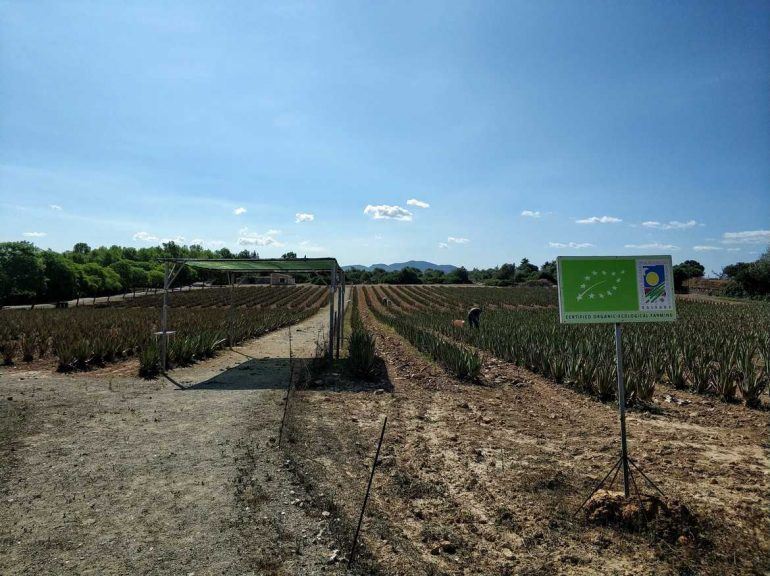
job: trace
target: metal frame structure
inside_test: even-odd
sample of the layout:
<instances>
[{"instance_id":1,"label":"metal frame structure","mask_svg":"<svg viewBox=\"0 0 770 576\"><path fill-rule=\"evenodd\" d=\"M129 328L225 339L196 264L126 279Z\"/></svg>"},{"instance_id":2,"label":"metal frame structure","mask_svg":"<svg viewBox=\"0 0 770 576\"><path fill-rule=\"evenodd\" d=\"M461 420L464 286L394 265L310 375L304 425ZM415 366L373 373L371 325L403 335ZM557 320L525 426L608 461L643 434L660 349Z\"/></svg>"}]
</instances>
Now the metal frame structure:
<instances>
[{"instance_id":1,"label":"metal frame structure","mask_svg":"<svg viewBox=\"0 0 770 576\"><path fill-rule=\"evenodd\" d=\"M327 356L330 362L339 357L342 340L344 336L345 294L346 288L345 273L334 258L271 259L265 260L241 259L203 259L181 258L160 258L164 265L164 283L161 314L161 330L155 333L160 339L160 354L161 372L166 376L167 366L168 338L176 332L168 330L169 289L185 265L198 269L225 272L230 288L230 316L228 320L228 333L229 341L232 345L232 322L235 311L234 302L235 275L259 272L300 273L318 273L330 275L329 294L329 338ZM326 264L329 268L322 268ZM335 308L335 296L337 301Z\"/></svg>"}]
</instances>

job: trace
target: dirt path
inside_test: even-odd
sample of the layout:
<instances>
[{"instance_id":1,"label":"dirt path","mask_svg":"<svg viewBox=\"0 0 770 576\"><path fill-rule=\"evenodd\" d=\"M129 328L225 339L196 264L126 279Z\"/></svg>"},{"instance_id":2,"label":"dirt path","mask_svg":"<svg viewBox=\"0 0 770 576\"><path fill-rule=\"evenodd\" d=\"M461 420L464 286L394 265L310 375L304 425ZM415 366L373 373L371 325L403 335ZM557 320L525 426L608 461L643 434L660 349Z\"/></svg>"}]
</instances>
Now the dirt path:
<instances>
[{"instance_id":1,"label":"dirt path","mask_svg":"<svg viewBox=\"0 0 770 576\"><path fill-rule=\"evenodd\" d=\"M149 382L133 378L86 375L67 376L38 371L0 373L1 414L24 415L14 419L13 437L3 439L0 456L0 574L300 574L335 573L339 567L327 564L334 544L318 532L328 533L326 517L305 507L307 497L293 480L276 445L284 389L289 376L288 334L285 328L202 364L172 372L172 378L191 388L182 392L164 380ZM325 330L329 310L322 311L291 329L294 356L312 357L319 330Z\"/></svg>"}]
</instances>

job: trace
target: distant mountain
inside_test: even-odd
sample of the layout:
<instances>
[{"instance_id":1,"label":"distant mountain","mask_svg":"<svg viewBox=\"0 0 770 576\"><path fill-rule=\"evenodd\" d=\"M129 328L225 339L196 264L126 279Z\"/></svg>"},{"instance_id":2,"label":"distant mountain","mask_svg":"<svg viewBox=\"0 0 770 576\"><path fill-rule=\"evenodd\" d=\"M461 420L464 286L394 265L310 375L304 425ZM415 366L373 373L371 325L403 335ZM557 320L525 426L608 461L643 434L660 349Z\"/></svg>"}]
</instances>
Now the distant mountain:
<instances>
[{"instance_id":1,"label":"distant mountain","mask_svg":"<svg viewBox=\"0 0 770 576\"><path fill-rule=\"evenodd\" d=\"M388 272L398 271L407 267L415 268L421 271L429 269L439 270L445 273L451 272L457 269L457 266L445 264L441 265L425 261L419 261L411 260L406 262L387 264L380 263L369 266L359 265L354 265L342 266L346 270L359 270L372 271L377 268L381 268Z\"/></svg>"}]
</instances>

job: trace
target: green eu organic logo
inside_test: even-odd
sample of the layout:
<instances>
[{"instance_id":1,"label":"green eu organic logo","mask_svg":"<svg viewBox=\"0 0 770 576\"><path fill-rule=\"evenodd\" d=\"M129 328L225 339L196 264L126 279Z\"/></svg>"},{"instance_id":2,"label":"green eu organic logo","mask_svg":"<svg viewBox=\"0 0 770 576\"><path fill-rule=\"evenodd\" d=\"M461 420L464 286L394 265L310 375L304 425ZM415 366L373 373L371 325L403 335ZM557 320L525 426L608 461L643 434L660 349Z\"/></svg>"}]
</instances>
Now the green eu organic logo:
<instances>
[{"instance_id":1,"label":"green eu organic logo","mask_svg":"<svg viewBox=\"0 0 770 576\"><path fill-rule=\"evenodd\" d=\"M562 287L563 303L566 309L577 312L608 311L626 311L638 309L638 299L636 287L636 272L634 259L593 259L589 260L566 260L562 262Z\"/></svg>"}]
</instances>

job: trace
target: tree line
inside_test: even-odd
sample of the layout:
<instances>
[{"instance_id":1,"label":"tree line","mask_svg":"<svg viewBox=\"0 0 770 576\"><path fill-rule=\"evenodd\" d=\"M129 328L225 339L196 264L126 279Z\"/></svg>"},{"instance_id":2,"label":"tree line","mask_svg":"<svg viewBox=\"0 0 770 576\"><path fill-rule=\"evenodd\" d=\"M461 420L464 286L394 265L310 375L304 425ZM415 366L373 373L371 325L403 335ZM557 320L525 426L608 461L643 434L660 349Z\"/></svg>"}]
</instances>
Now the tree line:
<instances>
[{"instance_id":1,"label":"tree line","mask_svg":"<svg viewBox=\"0 0 770 576\"><path fill-rule=\"evenodd\" d=\"M518 265L506 263L501 266L487 269L481 269L475 268L469 271L463 266L449 272L433 269L429 269L422 271L416 268L407 267L400 270L389 272L380 268L376 268L372 271L355 269L346 271L346 282L354 284L374 284L378 283L393 284L483 284L491 286L511 286L519 284L556 284L556 261L545 262L540 268L532 263L525 257Z\"/></svg>"},{"instance_id":2,"label":"tree line","mask_svg":"<svg viewBox=\"0 0 770 576\"><path fill-rule=\"evenodd\" d=\"M60 253L52 250L41 250L29 242L0 242L0 305L9 305L59 301L116 294L147 288L162 288L164 280L163 264L157 260L163 258L257 258L258 254L245 250L236 254L225 248L214 251L205 249L200 246L182 246L169 242L156 247L140 248L116 246L93 248L84 243L76 243L72 249ZM184 266L176 280L175 285L185 285L201 280L222 280L221 273L202 273Z\"/></svg>"},{"instance_id":3,"label":"tree line","mask_svg":"<svg viewBox=\"0 0 770 576\"><path fill-rule=\"evenodd\" d=\"M110 295L148 288L162 288L164 279L163 265L159 258L260 258L256 252L245 250L235 253L226 248L210 250L197 245L183 246L170 241L159 246L143 248L113 246L93 248L84 243L75 244L72 249L61 252L40 249L29 242L0 242L0 305L40 303ZM548 261L537 267L524 257L518 264L506 263L492 268L467 270L464 266L447 273L432 269L422 271L412 267L390 272L383 269L346 271L346 281L352 284L375 283L402 284L482 284L490 286L551 285L557 282L556 261ZM732 264L723 268L722 277L731 281L726 292L732 296L767 297L770 292L770 248L754 262ZM198 281L225 283L225 274L183 267L174 285L188 285ZM686 279L704 276L704 267L693 259L673 266L676 289L680 289ZM298 275L297 282L328 283L327 275ZM297 258L293 251L281 256L286 259Z\"/></svg>"}]
</instances>

